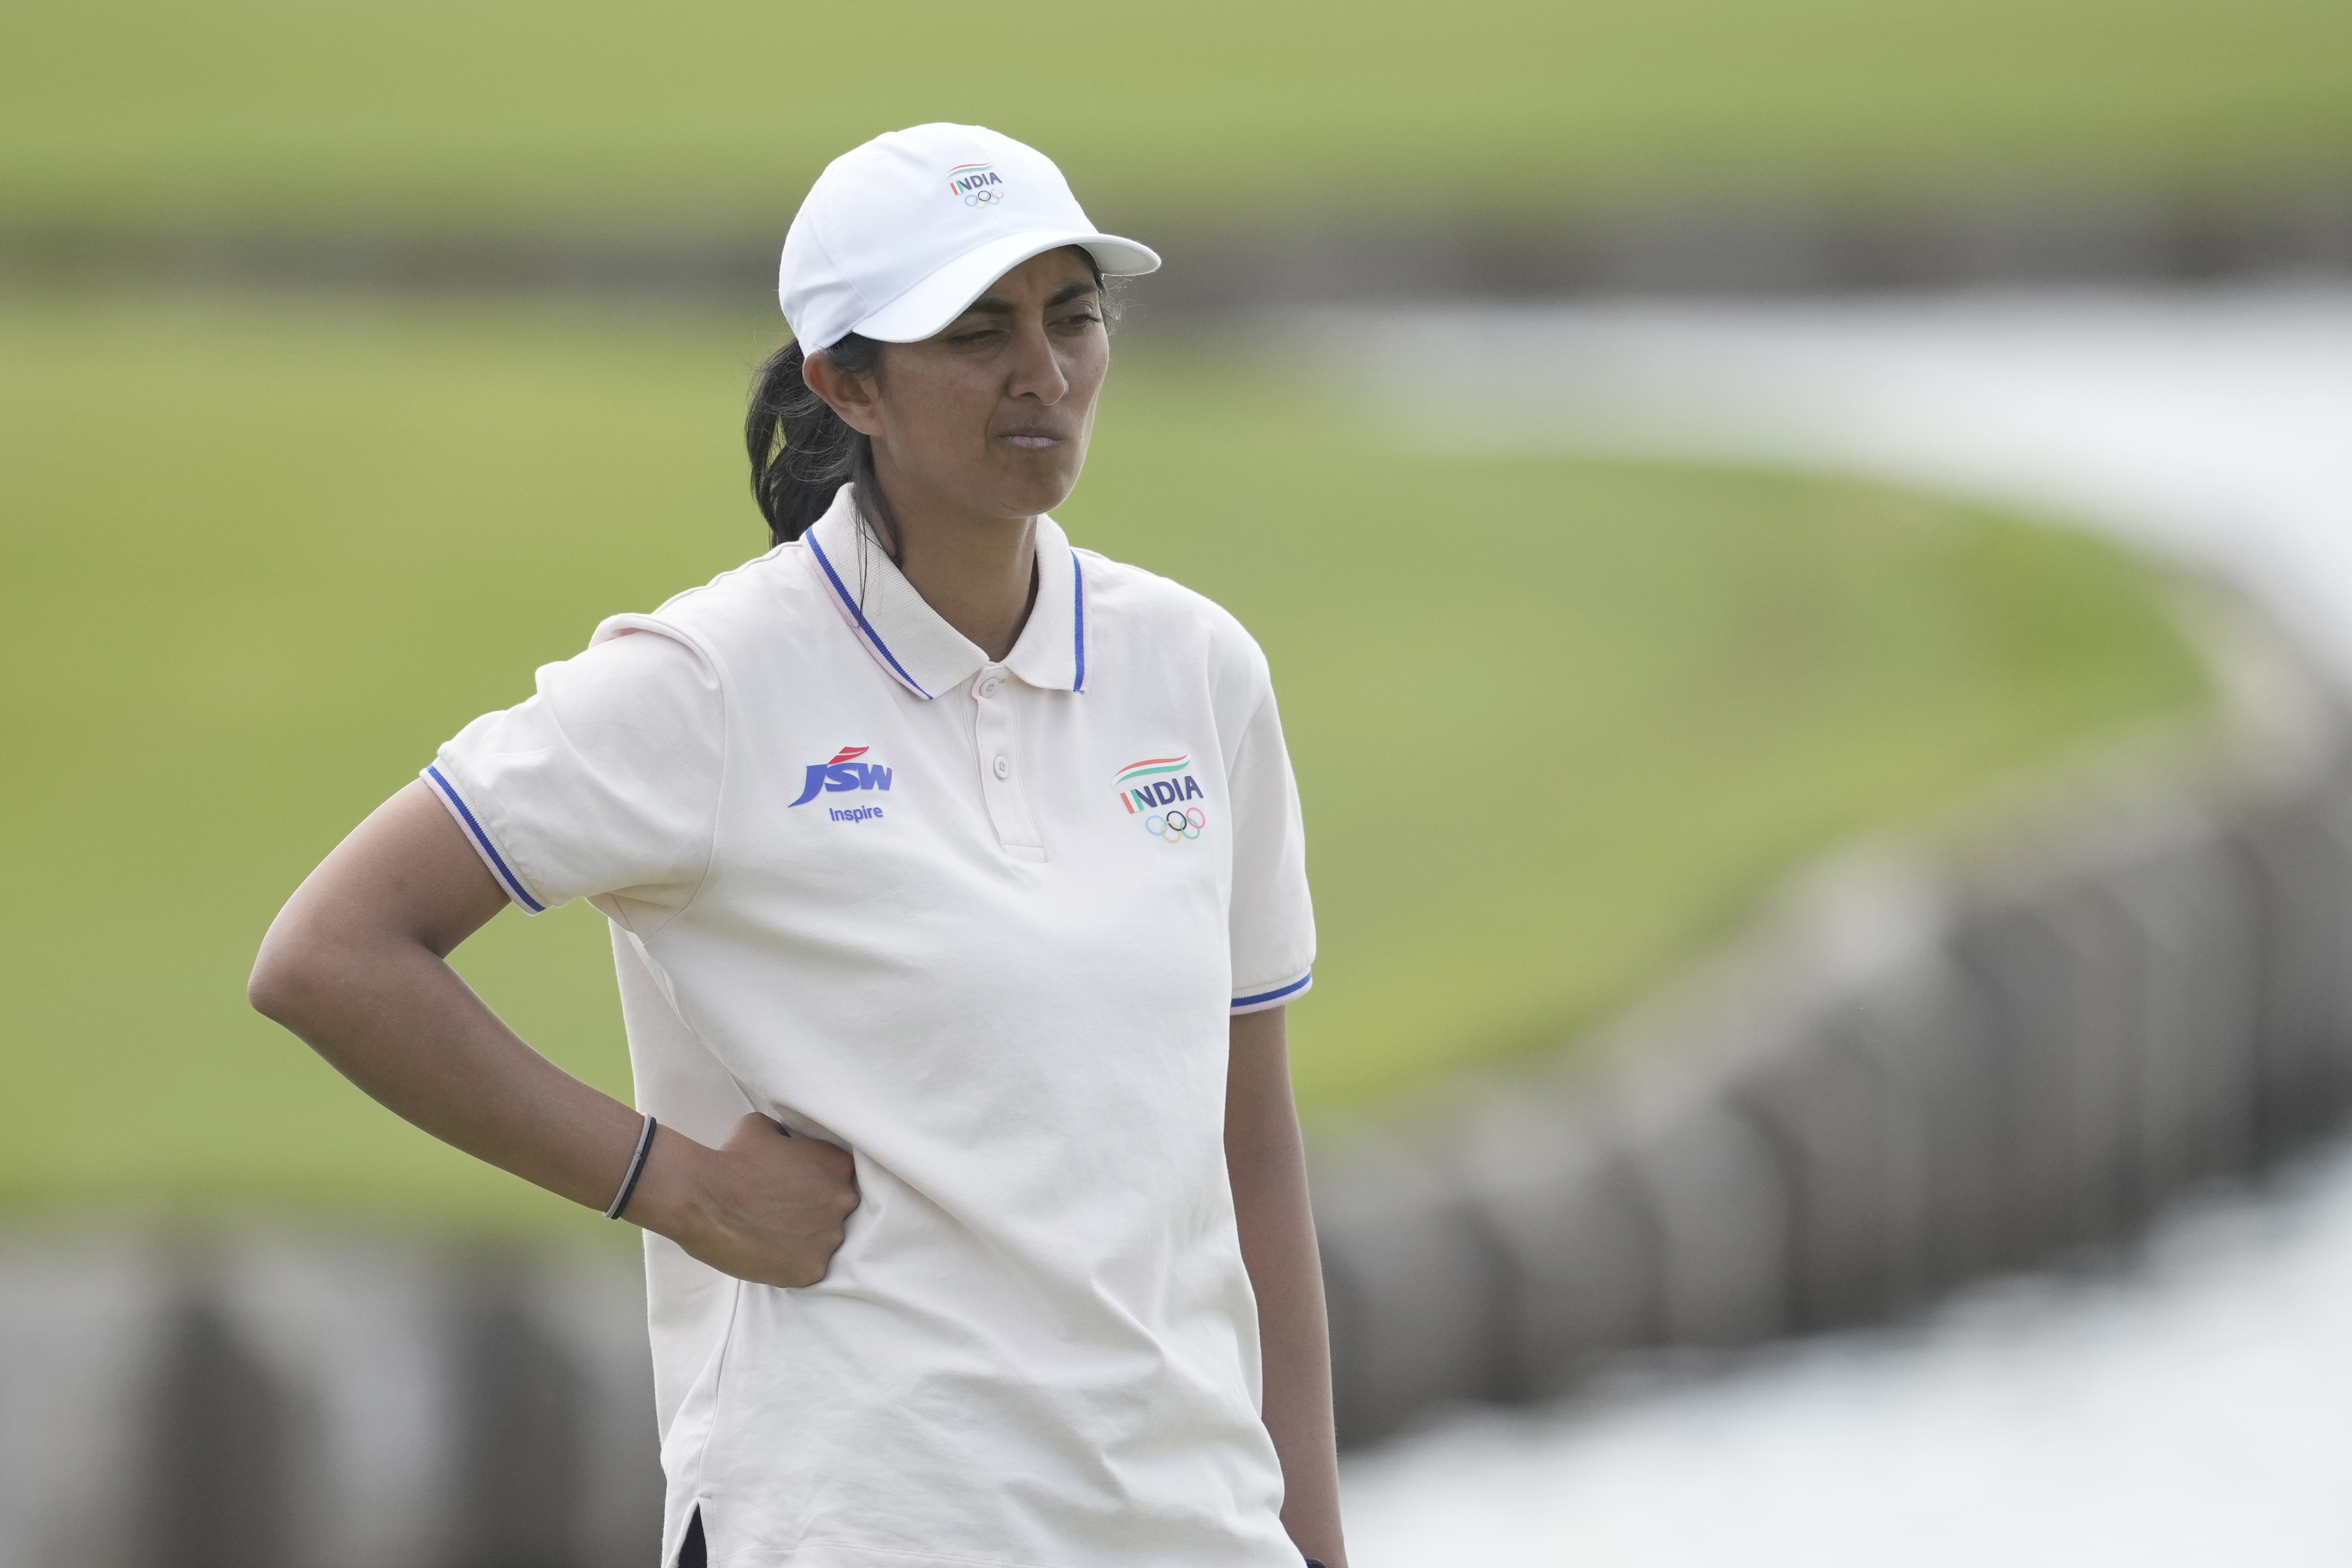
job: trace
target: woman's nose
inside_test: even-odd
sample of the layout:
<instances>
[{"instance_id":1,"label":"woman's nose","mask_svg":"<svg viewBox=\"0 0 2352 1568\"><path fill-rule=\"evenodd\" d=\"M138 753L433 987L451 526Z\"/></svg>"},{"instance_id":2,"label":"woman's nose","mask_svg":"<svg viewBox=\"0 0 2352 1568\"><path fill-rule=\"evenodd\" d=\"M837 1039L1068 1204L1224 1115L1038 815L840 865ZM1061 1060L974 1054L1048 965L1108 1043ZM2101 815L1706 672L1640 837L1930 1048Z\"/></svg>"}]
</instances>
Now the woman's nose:
<instances>
[{"instance_id":1,"label":"woman's nose","mask_svg":"<svg viewBox=\"0 0 2352 1568\"><path fill-rule=\"evenodd\" d=\"M1013 396L1034 396L1048 406L1057 403L1067 391L1070 384L1048 338L1041 326L1020 336L1013 358L1008 391Z\"/></svg>"}]
</instances>

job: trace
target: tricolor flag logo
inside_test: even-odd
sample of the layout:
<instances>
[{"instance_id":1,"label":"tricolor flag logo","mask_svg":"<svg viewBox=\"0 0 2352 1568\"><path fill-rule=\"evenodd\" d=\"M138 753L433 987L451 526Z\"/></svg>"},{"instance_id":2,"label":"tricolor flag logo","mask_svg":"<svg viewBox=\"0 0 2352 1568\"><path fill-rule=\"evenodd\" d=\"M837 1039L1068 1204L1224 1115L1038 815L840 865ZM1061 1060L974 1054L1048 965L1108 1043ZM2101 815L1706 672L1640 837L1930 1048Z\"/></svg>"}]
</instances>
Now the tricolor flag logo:
<instances>
[{"instance_id":1,"label":"tricolor flag logo","mask_svg":"<svg viewBox=\"0 0 2352 1568\"><path fill-rule=\"evenodd\" d=\"M1149 758L1130 763L1118 772L1114 782L1123 806L1131 814L1172 805L1182 800L1202 797L1203 794L1197 781L1189 773L1189 753Z\"/></svg>"},{"instance_id":2,"label":"tricolor flag logo","mask_svg":"<svg viewBox=\"0 0 2352 1568\"><path fill-rule=\"evenodd\" d=\"M947 182L950 194L960 196L967 206L979 207L995 205L1003 198L999 190L1005 183L1002 175L994 172L991 163L982 162L958 165L948 172Z\"/></svg>"}]
</instances>

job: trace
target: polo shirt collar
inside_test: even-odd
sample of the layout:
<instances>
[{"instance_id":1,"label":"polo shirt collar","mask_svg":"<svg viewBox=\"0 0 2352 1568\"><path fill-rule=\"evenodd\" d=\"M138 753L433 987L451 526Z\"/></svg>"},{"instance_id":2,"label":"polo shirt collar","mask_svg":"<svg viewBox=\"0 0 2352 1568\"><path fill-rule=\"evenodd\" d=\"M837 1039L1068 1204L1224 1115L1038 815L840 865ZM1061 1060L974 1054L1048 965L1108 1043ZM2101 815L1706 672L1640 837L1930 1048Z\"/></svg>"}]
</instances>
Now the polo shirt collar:
<instances>
[{"instance_id":1,"label":"polo shirt collar","mask_svg":"<svg viewBox=\"0 0 2352 1568\"><path fill-rule=\"evenodd\" d=\"M1050 514L1036 518L1034 541L1037 592L1028 620L1004 663L1016 676L1029 685L1045 689L1086 690L1087 658L1087 589L1081 558Z\"/></svg>"},{"instance_id":2,"label":"polo shirt collar","mask_svg":"<svg viewBox=\"0 0 2352 1568\"><path fill-rule=\"evenodd\" d=\"M803 534L808 558L828 596L876 662L909 690L927 700L956 687L989 663L988 656L930 608L866 529L854 502L854 486L844 484L827 512ZM1031 614L1004 665L1024 682L1042 689L1084 691L1087 676L1087 595L1083 562L1054 519L1041 514L1034 527L1038 592Z\"/></svg>"}]
</instances>

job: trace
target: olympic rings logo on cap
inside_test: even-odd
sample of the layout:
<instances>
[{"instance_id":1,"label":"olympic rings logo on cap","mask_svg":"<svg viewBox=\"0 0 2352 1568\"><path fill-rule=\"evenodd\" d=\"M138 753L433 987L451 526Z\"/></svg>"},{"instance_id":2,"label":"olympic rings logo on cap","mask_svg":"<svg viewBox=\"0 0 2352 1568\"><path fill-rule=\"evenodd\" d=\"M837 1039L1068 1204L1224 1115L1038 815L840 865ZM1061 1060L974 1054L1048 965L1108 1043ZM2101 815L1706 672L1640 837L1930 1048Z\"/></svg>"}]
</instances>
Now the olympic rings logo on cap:
<instances>
[{"instance_id":1,"label":"olympic rings logo on cap","mask_svg":"<svg viewBox=\"0 0 2352 1568\"><path fill-rule=\"evenodd\" d=\"M948 184L950 194L960 195L965 206L975 208L996 205L1003 199L1000 188L1005 183L988 162L958 165L948 173Z\"/></svg>"},{"instance_id":2,"label":"olympic rings logo on cap","mask_svg":"<svg viewBox=\"0 0 2352 1568\"><path fill-rule=\"evenodd\" d=\"M1197 839L1207 824L1203 809L1196 806L1182 810L1173 810L1147 816L1144 821L1147 832L1171 844L1185 839Z\"/></svg>"}]
</instances>

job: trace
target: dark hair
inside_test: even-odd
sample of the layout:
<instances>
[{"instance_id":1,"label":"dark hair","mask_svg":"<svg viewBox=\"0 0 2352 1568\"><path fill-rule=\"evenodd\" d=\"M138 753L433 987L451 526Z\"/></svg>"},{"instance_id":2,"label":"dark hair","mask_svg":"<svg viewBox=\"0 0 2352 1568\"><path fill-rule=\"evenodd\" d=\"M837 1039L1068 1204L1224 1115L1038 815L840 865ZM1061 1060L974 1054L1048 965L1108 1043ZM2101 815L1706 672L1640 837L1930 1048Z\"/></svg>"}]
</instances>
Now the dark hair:
<instances>
[{"instance_id":1,"label":"dark hair","mask_svg":"<svg viewBox=\"0 0 2352 1568\"><path fill-rule=\"evenodd\" d=\"M805 383L803 350L797 342L787 343L760 366L744 426L751 490L776 545L795 540L827 511L843 482L856 483L861 506L895 558L898 552L895 520L876 481L870 437L853 429ZM841 369L856 375L879 374L883 344L853 332L822 353Z\"/></svg>"}]
</instances>

